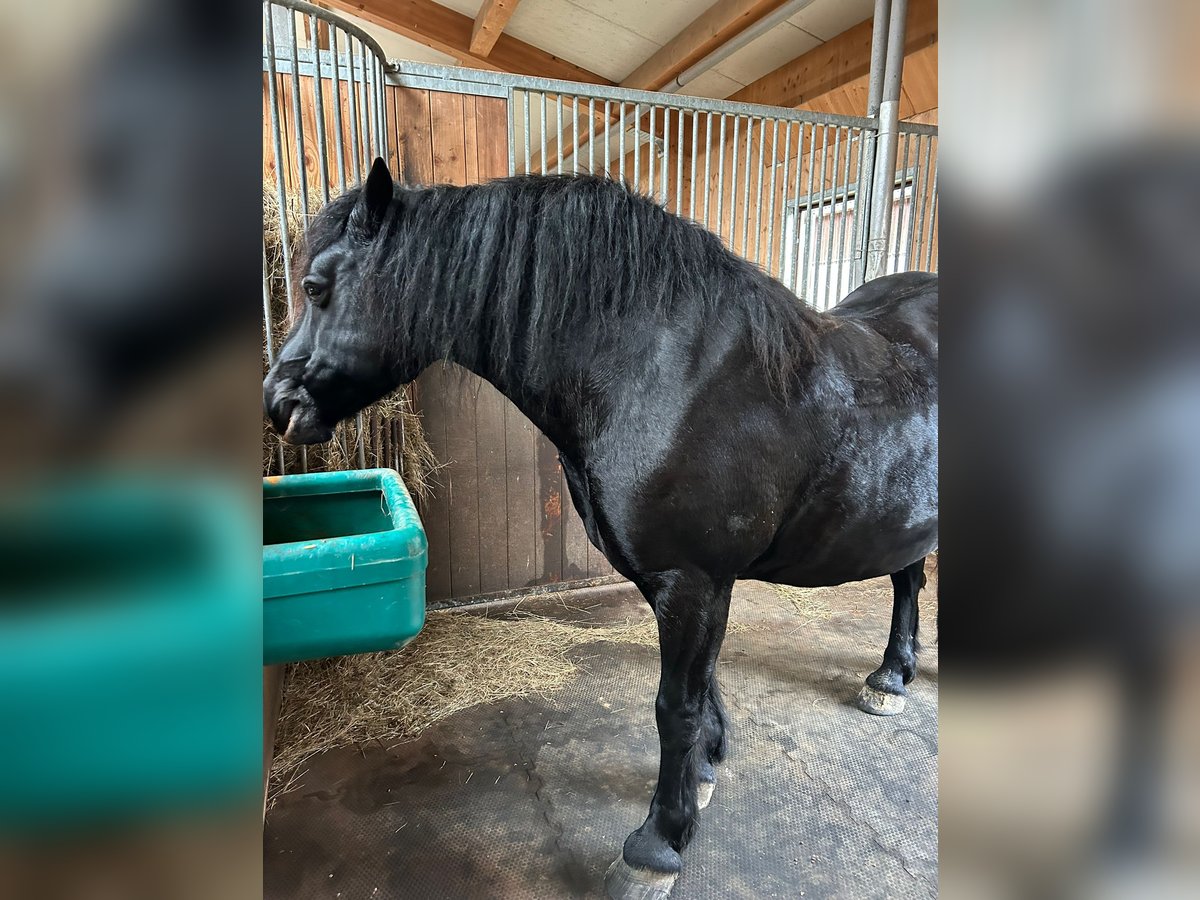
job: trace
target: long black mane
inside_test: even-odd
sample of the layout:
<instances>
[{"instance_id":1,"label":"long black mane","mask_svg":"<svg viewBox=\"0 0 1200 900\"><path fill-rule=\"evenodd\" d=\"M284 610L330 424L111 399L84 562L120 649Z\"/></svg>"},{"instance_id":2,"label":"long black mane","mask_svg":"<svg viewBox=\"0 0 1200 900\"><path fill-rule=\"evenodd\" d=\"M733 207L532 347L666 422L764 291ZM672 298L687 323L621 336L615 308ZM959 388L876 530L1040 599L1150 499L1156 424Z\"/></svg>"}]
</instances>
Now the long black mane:
<instances>
[{"instance_id":1,"label":"long black mane","mask_svg":"<svg viewBox=\"0 0 1200 900\"><path fill-rule=\"evenodd\" d=\"M463 363L478 362L494 373L520 373L526 383L546 381L623 325L699 313L711 327L743 328L770 382L786 390L792 372L813 354L814 337L826 321L779 282L725 248L718 238L697 224L672 214L626 185L595 176L520 176L467 187L398 188L377 235L359 259L370 273L366 314L378 317L378 326L409 346L428 348L434 359L451 356ZM354 189L328 204L310 224L304 245L310 258L341 237L360 189Z\"/></svg>"}]
</instances>

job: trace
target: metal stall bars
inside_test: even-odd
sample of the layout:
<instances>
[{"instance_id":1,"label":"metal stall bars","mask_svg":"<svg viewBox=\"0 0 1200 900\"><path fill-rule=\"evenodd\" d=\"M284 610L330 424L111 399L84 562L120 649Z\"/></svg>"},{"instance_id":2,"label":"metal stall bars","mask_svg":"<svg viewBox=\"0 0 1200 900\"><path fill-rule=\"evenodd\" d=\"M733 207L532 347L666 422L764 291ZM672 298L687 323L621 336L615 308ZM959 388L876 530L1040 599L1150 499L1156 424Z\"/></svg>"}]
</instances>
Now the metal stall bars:
<instances>
[{"instance_id":1,"label":"metal stall bars","mask_svg":"<svg viewBox=\"0 0 1200 900\"><path fill-rule=\"evenodd\" d=\"M508 174L592 173L624 181L678 215L687 216L718 234L730 249L760 266L818 309L828 309L862 282L868 239L867 204L859 201L871 184L870 155L877 136L877 119L843 116L401 61L387 79L400 87L504 99L508 110ZM936 266L936 127L901 124L898 130L913 146L910 161L897 161L895 209L899 209L888 260L891 270Z\"/></svg>"},{"instance_id":2,"label":"metal stall bars","mask_svg":"<svg viewBox=\"0 0 1200 900\"><path fill-rule=\"evenodd\" d=\"M271 366L298 303L292 268L293 244L311 216L328 200L364 179L375 156L386 154L385 74L389 68L381 47L366 32L312 4L295 0L271 0L263 3L264 126L264 246L263 299L265 363ZM374 463L398 468L403 436L400 424L375 408L338 428L333 443L318 450L321 468L366 468L369 453ZM279 437L268 434L265 438L271 451L263 461L267 473L283 474L294 464L303 473L310 465L310 451L302 446L291 461Z\"/></svg>"}]
</instances>

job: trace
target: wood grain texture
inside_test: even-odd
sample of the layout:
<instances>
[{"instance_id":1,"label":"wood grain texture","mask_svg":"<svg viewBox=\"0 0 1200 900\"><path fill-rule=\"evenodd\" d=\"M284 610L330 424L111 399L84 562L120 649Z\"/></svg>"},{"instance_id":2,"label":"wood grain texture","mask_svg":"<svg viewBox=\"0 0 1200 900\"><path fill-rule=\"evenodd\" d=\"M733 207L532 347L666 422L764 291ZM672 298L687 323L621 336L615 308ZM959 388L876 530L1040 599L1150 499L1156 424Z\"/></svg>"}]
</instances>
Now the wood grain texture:
<instances>
[{"instance_id":1,"label":"wood grain texture","mask_svg":"<svg viewBox=\"0 0 1200 900\"><path fill-rule=\"evenodd\" d=\"M469 17L429 0L327 0L331 8L344 11L404 36L453 57L463 65L489 70L598 84L612 84L608 80L593 72L508 35L500 34L489 54L485 56L472 51L470 47L474 21Z\"/></svg>"},{"instance_id":2,"label":"wood grain texture","mask_svg":"<svg viewBox=\"0 0 1200 900\"><path fill-rule=\"evenodd\" d=\"M474 20L469 47L471 53L484 57L488 56L518 6L519 0L484 0Z\"/></svg>"}]
</instances>

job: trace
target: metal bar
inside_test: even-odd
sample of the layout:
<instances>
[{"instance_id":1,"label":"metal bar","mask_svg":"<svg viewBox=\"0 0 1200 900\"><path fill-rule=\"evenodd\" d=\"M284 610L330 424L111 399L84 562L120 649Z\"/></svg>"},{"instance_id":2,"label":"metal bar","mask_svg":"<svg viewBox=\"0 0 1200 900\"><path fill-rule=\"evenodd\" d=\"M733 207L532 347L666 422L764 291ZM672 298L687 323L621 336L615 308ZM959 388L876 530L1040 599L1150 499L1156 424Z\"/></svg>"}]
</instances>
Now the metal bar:
<instances>
[{"instance_id":1,"label":"metal bar","mask_svg":"<svg viewBox=\"0 0 1200 900\"><path fill-rule=\"evenodd\" d=\"M578 162L579 152L579 133L578 124L579 120L578 97L572 97L572 174L577 175L579 170Z\"/></svg>"},{"instance_id":2,"label":"metal bar","mask_svg":"<svg viewBox=\"0 0 1200 900\"><path fill-rule=\"evenodd\" d=\"M899 221L895 222L895 248L891 246L892 236L889 234L889 258L894 250L896 270L899 271L901 263L900 256L900 243L904 237L906 219L910 212L912 193L909 189L910 198L909 203L905 202L906 185L908 184L909 168L910 136L904 135L904 152L902 165L897 175L899 197L898 210ZM906 263L910 251L909 247L904 247Z\"/></svg>"},{"instance_id":3,"label":"metal bar","mask_svg":"<svg viewBox=\"0 0 1200 900\"><path fill-rule=\"evenodd\" d=\"M263 6L266 23L268 50L268 91L273 142L273 149L276 165L277 196L281 220L280 237L284 275L286 301L290 309L293 297L290 242L287 227L287 202L284 175L279 103L275 67L275 54L276 48L270 4ZM307 458L306 449L302 446L300 462L302 472L307 471Z\"/></svg>"},{"instance_id":4,"label":"metal bar","mask_svg":"<svg viewBox=\"0 0 1200 900\"><path fill-rule=\"evenodd\" d=\"M875 0L868 88L868 101L867 116L872 117L877 116L882 98L884 73L885 73L888 26L890 15L890 0Z\"/></svg>"},{"instance_id":5,"label":"metal bar","mask_svg":"<svg viewBox=\"0 0 1200 900\"><path fill-rule=\"evenodd\" d=\"M791 123L785 123L785 141L783 167L783 193L781 211L782 218L780 222L778 248L779 277L783 278L784 252L784 246L789 195L788 190L788 173L790 165L791 129Z\"/></svg>"},{"instance_id":6,"label":"metal bar","mask_svg":"<svg viewBox=\"0 0 1200 900\"><path fill-rule=\"evenodd\" d=\"M382 60L386 58L386 54L381 47L370 34L353 24L333 14L328 10L316 5L300 0L271 0L271 5L283 7L308 15L314 15L329 22L331 26L331 30L335 26L356 37L362 42L371 48L376 57Z\"/></svg>"},{"instance_id":7,"label":"metal bar","mask_svg":"<svg viewBox=\"0 0 1200 900\"><path fill-rule=\"evenodd\" d=\"M936 220L939 194L937 177L938 173L938 157L935 153L932 180L932 199L930 211L929 230L929 236L926 251L926 258L925 271L934 271L934 258L933 251L936 232Z\"/></svg>"},{"instance_id":8,"label":"metal bar","mask_svg":"<svg viewBox=\"0 0 1200 900\"><path fill-rule=\"evenodd\" d=\"M263 312L264 318L265 346L268 368L273 367L275 360L273 326L271 312L269 277L267 267L266 247L264 240L263 249ZM286 467L282 442L277 438L276 448L279 470L279 474L286 474Z\"/></svg>"},{"instance_id":9,"label":"metal bar","mask_svg":"<svg viewBox=\"0 0 1200 900\"><path fill-rule=\"evenodd\" d=\"M516 135L515 90L509 89L505 99L507 142L507 174L511 177L516 174Z\"/></svg>"},{"instance_id":10,"label":"metal bar","mask_svg":"<svg viewBox=\"0 0 1200 900\"><path fill-rule=\"evenodd\" d=\"M777 176L778 126L779 120L775 118L772 122L773 126L770 193L768 211L766 258L766 271L770 274L772 270L773 258L772 252L774 243L775 196Z\"/></svg>"},{"instance_id":11,"label":"metal bar","mask_svg":"<svg viewBox=\"0 0 1200 900\"><path fill-rule=\"evenodd\" d=\"M914 162L912 170L913 174L910 198L908 205L908 239L906 259L906 268L915 268L912 262L917 256L916 242L917 238L916 229L916 218L918 194L922 182L921 178L922 136L916 136L916 149ZM907 134L906 139L911 141L914 137Z\"/></svg>"},{"instance_id":12,"label":"metal bar","mask_svg":"<svg viewBox=\"0 0 1200 900\"><path fill-rule=\"evenodd\" d=\"M892 0L889 15L887 51L878 120L880 142L875 160L871 193L870 230L865 277L868 281L885 271L890 235L899 120L899 103L904 54L905 25L907 14L907 0Z\"/></svg>"},{"instance_id":13,"label":"metal bar","mask_svg":"<svg viewBox=\"0 0 1200 900\"><path fill-rule=\"evenodd\" d=\"M732 170L730 192L730 211L729 244L731 250L735 245L737 230L737 211L738 156L740 117L735 116L733 120L733 131L731 142L732 160L731 164ZM743 220L746 212L743 208Z\"/></svg>"},{"instance_id":14,"label":"metal bar","mask_svg":"<svg viewBox=\"0 0 1200 900\"><path fill-rule=\"evenodd\" d=\"M723 216L725 152L726 117L722 115L720 120L719 139L718 168L717 209L716 211L717 234L724 233L725 225Z\"/></svg>"},{"instance_id":15,"label":"metal bar","mask_svg":"<svg viewBox=\"0 0 1200 900\"><path fill-rule=\"evenodd\" d=\"M826 172L828 152L828 126L823 126L821 154L820 184L818 193L817 206L815 211L810 210L811 217L815 219L816 235L813 252L814 264L814 273L813 296L814 305L818 304L818 293L825 295L825 291L819 291L817 280L820 276L823 262L821 250L825 228L825 220L823 210L826 187ZM828 276L824 280L826 287L828 284ZM818 309L823 309L825 305L819 305Z\"/></svg>"},{"instance_id":16,"label":"metal bar","mask_svg":"<svg viewBox=\"0 0 1200 900\"><path fill-rule=\"evenodd\" d=\"M524 90L522 93L523 98L524 152L524 174L529 174L531 166L531 149L530 145L531 139L530 132L531 126L530 103L530 93Z\"/></svg>"},{"instance_id":17,"label":"metal bar","mask_svg":"<svg viewBox=\"0 0 1200 900\"><path fill-rule=\"evenodd\" d=\"M295 133L296 138L299 197L305 226L309 218L306 159L302 117L302 107L299 75L293 71L292 81L293 85L292 97ZM294 12L289 12L289 38L293 60L297 52L297 31Z\"/></svg>"},{"instance_id":18,"label":"metal bar","mask_svg":"<svg viewBox=\"0 0 1200 900\"><path fill-rule=\"evenodd\" d=\"M327 204L330 200L326 127L323 105L323 78L321 73L318 54L316 76L313 83L314 93L314 107L316 119L317 145L319 161L319 170L322 195L322 201ZM315 36L318 32L317 19L316 15L309 15L309 31Z\"/></svg>"},{"instance_id":19,"label":"metal bar","mask_svg":"<svg viewBox=\"0 0 1200 900\"><path fill-rule=\"evenodd\" d=\"M610 178L611 162L610 139L610 128L606 127L604 133L604 143L603 147L604 157L605 176ZM611 121L610 101L605 99L604 108L605 119L606 123Z\"/></svg>"},{"instance_id":20,"label":"metal bar","mask_svg":"<svg viewBox=\"0 0 1200 900\"><path fill-rule=\"evenodd\" d=\"M803 162L804 136L805 124L799 123L798 128L796 158L796 165L793 183L791 254L792 269L789 280L793 293L798 293L798 240L800 224L799 213L800 187L801 171Z\"/></svg>"},{"instance_id":21,"label":"metal bar","mask_svg":"<svg viewBox=\"0 0 1200 900\"><path fill-rule=\"evenodd\" d=\"M678 113L676 152L676 190L675 215L682 215L683 165L684 130L684 112L681 108Z\"/></svg>"},{"instance_id":22,"label":"metal bar","mask_svg":"<svg viewBox=\"0 0 1200 900\"><path fill-rule=\"evenodd\" d=\"M815 303L811 303L808 293L808 262L812 255L812 243L811 239L814 199L813 189L815 182L815 177L814 173L817 153L816 144L816 125L811 128L809 147L807 181L808 187L804 226L804 264L799 294L815 308Z\"/></svg>"},{"instance_id":23,"label":"metal bar","mask_svg":"<svg viewBox=\"0 0 1200 900\"><path fill-rule=\"evenodd\" d=\"M925 137L926 150L924 166L920 170L922 175L921 182L919 221L916 226L915 232L916 236L914 245L914 259L919 260L921 256L925 239L925 216L930 188L929 178L931 174L932 160L932 137Z\"/></svg>"},{"instance_id":24,"label":"metal bar","mask_svg":"<svg viewBox=\"0 0 1200 900\"><path fill-rule=\"evenodd\" d=\"M758 163L755 214L755 255L754 260L756 264L761 264L762 199L763 177L765 157L765 136L766 118L760 120L759 155Z\"/></svg>"},{"instance_id":25,"label":"metal bar","mask_svg":"<svg viewBox=\"0 0 1200 900\"><path fill-rule=\"evenodd\" d=\"M677 108L722 114L762 117L776 116L791 121L869 128L875 124L870 118L819 113L806 110L784 110L766 105L688 97L673 98L660 92L630 90L617 86L606 86L424 63L401 61L388 74L389 83L405 86L404 79L411 76L422 76L431 79L481 86L483 90L510 86L551 93L560 92L599 100L608 99L616 102L667 105ZM437 88L453 92L463 92L463 88L449 86Z\"/></svg>"},{"instance_id":26,"label":"metal bar","mask_svg":"<svg viewBox=\"0 0 1200 900\"><path fill-rule=\"evenodd\" d=\"M354 80L354 66L353 37L348 41L348 52L351 68L351 78L347 83L348 103L348 115L350 130L351 153L354 164L354 175L356 183L362 183L361 156L361 149L358 133L358 116L356 100L357 91Z\"/></svg>"},{"instance_id":27,"label":"metal bar","mask_svg":"<svg viewBox=\"0 0 1200 900\"><path fill-rule=\"evenodd\" d=\"M743 216L741 242L741 255L748 258L748 231L750 215L749 205L751 176L750 167L750 158L752 142L753 120L747 117L745 150L743 168L744 169L742 210Z\"/></svg>"},{"instance_id":28,"label":"metal bar","mask_svg":"<svg viewBox=\"0 0 1200 900\"><path fill-rule=\"evenodd\" d=\"M640 130L639 126L640 116L640 104L636 103L634 105L633 130L633 163L634 167L633 180L635 190L640 191Z\"/></svg>"},{"instance_id":29,"label":"metal bar","mask_svg":"<svg viewBox=\"0 0 1200 900\"><path fill-rule=\"evenodd\" d=\"M547 118L547 96L544 92L540 94L541 117L541 126L540 139L541 149L539 162L541 170L541 174L546 175L547 138L546 135L548 125Z\"/></svg>"},{"instance_id":30,"label":"metal bar","mask_svg":"<svg viewBox=\"0 0 1200 900\"><path fill-rule=\"evenodd\" d=\"M362 165L363 181L369 172L370 162L368 158L369 148L369 111L367 107L367 93L364 89L365 85L361 84L357 75L360 65L362 69L362 79L366 78L365 59L362 54L363 49L360 43L357 59L352 58L351 65L356 74L356 78L351 83L355 91L358 104L359 123L359 149Z\"/></svg>"},{"instance_id":31,"label":"metal bar","mask_svg":"<svg viewBox=\"0 0 1200 900\"><path fill-rule=\"evenodd\" d=\"M589 99L589 119L588 142L588 173L595 175L594 159L595 137L592 123L595 123L595 99Z\"/></svg>"},{"instance_id":32,"label":"metal bar","mask_svg":"<svg viewBox=\"0 0 1200 900\"><path fill-rule=\"evenodd\" d=\"M556 152L557 160L555 172L560 175L562 174L563 150L563 138L564 132L562 120L562 94L557 94L556 99Z\"/></svg>"},{"instance_id":33,"label":"metal bar","mask_svg":"<svg viewBox=\"0 0 1200 900\"><path fill-rule=\"evenodd\" d=\"M833 257L836 251L834 243L834 217L836 208L837 176L838 161L840 157L841 143L840 145L841 129L835 127L834 156L832 167L832 185L830 193L828 222L829 226L829 259L825 266L826 275L822 293L822 309L828 309L830 288L833 275ZM824 186L824 166L822 172L823 188ZM822 220L822 233L825 229L823 218Z\"/></svg>"},{"instance_id":34,"label":"metal bar","mask_svg":"<svg viewBox=\"0 0 1200 900\"><path fill-rule=\"evenodd\" d=\"M696 181L698 141L698 112L692 111L692 149L691 153L690 184L689 217L694 221L699 221L695 211L696 191Z\"/></svg>"},{"instance_id":35,"label":"metal bar","mask_svg":"<svg viewBox=\"0 0 1200 900\"><path fill-rule=\"evenodd\" d=\"M704 226L709 229L710 223L710 174L712 131L712 112L706 115L705 159L704 166L705 171L704 192Z\"/></svg>"},{"instance_id":36,"label":"metal bar","mask_svg":"<svg viewBox=\"0 0 1200 900\"><path fill-rule=\"evenodd\" d=\"M654 156L655 115L656 107L652 104L649 111L648 130L649 135L648 152L647 196L654 197L654 183L656 168Z\"/></svg>"},{"instance_id":37,"label":"metal bar","mask_svg":"<svg viewBox=\"0 0 1200 900\"><path fill-rule=\"evenodd\" d=\"M338 31L337 27L331 25L330 30L331 46L334 63L333 72L332 96L334 107L335 142L335 152L338 171L339 187L339 192L344 193L346 189L347 177L343 148L342 107L340 93L340 85L337 36Z\"/></svg>"},{"instance_id":38,"label":"metal bar","mask_svg":"<svg viewBox=\"0 0 1200 900\"><path fill-rule=\"evenodd\" d=\"M871 135L865 130L860 130L859 139L858 174L854 204L851 241L852 245L849 272L848 292L857 288L862 282L867 221L865 213L864 198L858 191L864 184L863 174L867 157L867 145Z\"/></svg>"},{"instance_id":39,"label":"metal bar","mask_svg":"<svg viewBox=\"0 0 1200 900\"><path fill-rule=\"evenodd\" d=\"M669 171L670 149L670 107L663 107L663 144L661 181L662 187L662 205L666 208L669 202ZM678 154L678 147L676 153Z\"/></svg>"},{"instance_id":40,"label":"metal bar","mask_svg":"<svg viewBox=\"0 0 1200 900\"><path fill-rule=\"evenodd\" d=\"M846 260L847 255L846 240L848 229L847 221L849 217L849 185L853 139L852 133L847 129L847 137L841 193L842 205L839 226L837 278L837 286L835 292L835 303L848 293L845 284Z\"/></svg>"},{"instance_id":41,"label":"metal bar","mask_svg":"<svg viewBox=\"0 0 1200 900\"><path fill-rule=\"evenodd\" d=\"M626 144L625 139L626 130L625 125L625 103L621 102L619 109L621 127L619 135L619 177L621 182L625 183L625 158L626 154L625 149Z\"/></svg>"}]
</instances>

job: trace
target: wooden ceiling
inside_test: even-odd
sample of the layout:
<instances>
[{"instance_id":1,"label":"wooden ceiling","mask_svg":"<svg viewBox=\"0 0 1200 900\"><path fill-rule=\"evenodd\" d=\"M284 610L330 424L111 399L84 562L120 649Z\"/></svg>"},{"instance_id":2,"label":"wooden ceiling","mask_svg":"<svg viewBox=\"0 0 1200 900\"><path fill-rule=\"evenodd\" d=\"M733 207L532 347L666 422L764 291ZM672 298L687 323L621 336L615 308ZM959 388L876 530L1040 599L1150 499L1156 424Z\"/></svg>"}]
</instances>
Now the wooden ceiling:
<instances>
[{"instance_id":1,"label":"wooden ceiling","mask_svg":"<svg viewBox=\"0 0 1200 900\"><path fill-rule=\"evenodd\" d=\"M704 57L782 6L785 0L717 0L697 15L695 0L661 0L655 13L638 0L613 0L601 7L591 0L443 0L444 6L432 0L325 0L321 5L351 16L415 44L416 54L397 46L398 53L488 70L650 90L660 89ZM755 103L854 115L865 115L871 35L871 0L815 0L809 7L779 24L722 63L679 91ZM901 118L937 121L937 0L909 0ZM590 26L595 34L564 40L580 20L597 19L600 11L622 21ZM732 76L760 73L766 64L774 67L743 84ZM836 33L829 33L846 24L847 15L858 20ZM610 41L607 55L596 42Z\"/></svg>"}]
</instances>

